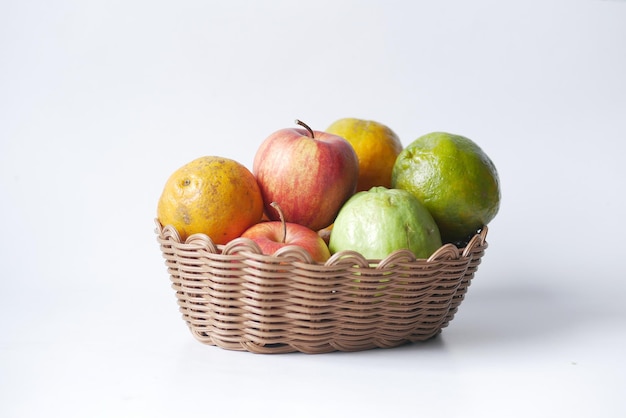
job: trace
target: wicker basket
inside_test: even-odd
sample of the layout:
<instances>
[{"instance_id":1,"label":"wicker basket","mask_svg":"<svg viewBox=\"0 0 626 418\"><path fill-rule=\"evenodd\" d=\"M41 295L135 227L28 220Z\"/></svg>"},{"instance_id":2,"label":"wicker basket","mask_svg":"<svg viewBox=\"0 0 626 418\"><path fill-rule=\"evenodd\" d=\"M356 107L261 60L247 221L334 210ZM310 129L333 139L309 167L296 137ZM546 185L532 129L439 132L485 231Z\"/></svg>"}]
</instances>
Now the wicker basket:
<instances>
[{"instance_id":1,"label":"wicker basket","mask_svg":"<svg viewBox=\"0 0 626 418\"><path fill-rule=\"evenodd\" d=\"M372 261L355 252L342 252L334 255L324 264L314 262L306 251L294 246L285 248L273 256L263 255L255 243L240 237L225 245L215 245L205 234L195 234L182 243L177 232L172 226L163 227L157 220L156 232L183 318L196 338L203 343L231 350L245 350L256 353L284 353L289 352L322 353L334 351L357 351L380 347L394 347L405 343L426 340L438 334L453 318L479 265L487 245L485 227L474 236L465 247L460 249L451 244L444 245L428 259L418 259L408 250L398 250L381 261Z\"/></svg>"}]
</instances>

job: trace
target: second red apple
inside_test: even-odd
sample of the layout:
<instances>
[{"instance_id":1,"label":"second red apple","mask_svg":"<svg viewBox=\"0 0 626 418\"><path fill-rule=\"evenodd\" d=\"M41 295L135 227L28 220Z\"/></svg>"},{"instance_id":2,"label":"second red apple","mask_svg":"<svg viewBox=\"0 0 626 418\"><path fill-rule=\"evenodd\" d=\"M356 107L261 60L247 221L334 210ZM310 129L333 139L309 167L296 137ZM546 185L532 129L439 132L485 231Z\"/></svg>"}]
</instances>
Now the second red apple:
<instances>
[{"instance_id":1,"label":"second red apple","mask_svg":"<svg viewBox=\"0 0 626 418\"><path fill-rule=\"evenodd\" d=\"M314 261L320 262L324 262L330 258L330 252L326 243L316 232L302 225L285 222L283 217L280 221L270 221L257 223L246 230L241 236L252 240L256 242L264 254L268 255L272 255L281 248L292 245L294 245L304 248L310 254ZM280 213L281 208L272 202L272 206Z\"/></svg>"}]
</instances>

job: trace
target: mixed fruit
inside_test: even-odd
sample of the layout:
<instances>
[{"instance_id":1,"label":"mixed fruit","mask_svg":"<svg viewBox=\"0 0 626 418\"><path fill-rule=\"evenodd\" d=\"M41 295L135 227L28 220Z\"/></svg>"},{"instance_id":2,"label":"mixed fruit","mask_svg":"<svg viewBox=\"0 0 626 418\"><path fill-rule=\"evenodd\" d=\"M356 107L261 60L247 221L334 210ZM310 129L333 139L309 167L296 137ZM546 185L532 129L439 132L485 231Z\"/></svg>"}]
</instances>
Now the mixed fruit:
<instances>
[{"instance_id":1,"label":"mixed fruit","mask_svg":"<svg viewBox=\"0 0 626 418\"><path fill-rule=\"evenodd\" d=\"M465 137L444 132L434 132L421 136L405 147L393 130L379 122L353 118L341 118L322 131L315 131L301 121L296 121L298 126L277 130L259 144L251 170L235 160L217 156L204 156L191 161L172 173L165 185L157 206L157 219L163 226L172 225L183 240L196 233L206 234L216 244L225 244L236 238L243 237L253 240L263 253L271 255L285 246L296 245L305 249L315 262L324 263L332 254L345 250L357 251L368 259L379 260L400 249L409 249L419 258L427 258L443 244L450 243L460 246L495 217L499 210L501 194L498 173L491 159L475 142Z\"/></svg>"}]
</instances>

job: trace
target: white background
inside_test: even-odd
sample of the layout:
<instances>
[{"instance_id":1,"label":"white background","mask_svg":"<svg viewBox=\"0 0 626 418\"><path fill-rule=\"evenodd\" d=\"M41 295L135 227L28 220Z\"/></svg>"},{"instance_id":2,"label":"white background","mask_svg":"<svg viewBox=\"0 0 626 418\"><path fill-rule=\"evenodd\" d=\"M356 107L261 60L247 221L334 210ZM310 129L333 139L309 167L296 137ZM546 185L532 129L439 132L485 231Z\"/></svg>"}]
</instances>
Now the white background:
<instances>
[{"instance_id":1,"label":"white background","mask_svg":"<svg viewBox=\"0 0 626 418\"><path fill-rule=\"evenodd\" d=\"M624 241L626 128L626 2L622 1L299 1L7 1L0 3L0 417L178 417L191 416L324 417L516 417L626 417L626 290L623 256ZM199 155L222 155L250 166L257 146L269 134L301 118L317 130L346 115L377 120L391 126L406 145L419 136L438 129L471 137L491 156L500 173L503 197L500 214L489 226L489 250L455 319L436 340L384 350L316 355L257 355L202 345L191 336L179 314L154 231L156 203L169 173Z\"/></svg>"}]
</instances>

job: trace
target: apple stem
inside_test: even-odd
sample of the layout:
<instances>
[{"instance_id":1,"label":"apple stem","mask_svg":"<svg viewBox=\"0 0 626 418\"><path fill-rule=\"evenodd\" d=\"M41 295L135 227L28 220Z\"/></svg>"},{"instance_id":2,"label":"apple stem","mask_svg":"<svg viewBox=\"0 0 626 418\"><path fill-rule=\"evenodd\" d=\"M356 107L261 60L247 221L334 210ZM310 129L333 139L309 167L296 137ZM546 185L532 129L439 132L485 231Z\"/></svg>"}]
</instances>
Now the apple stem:
<instances>
[{"instance_id":1,"label":"apple stem","mask_svg":"<svg viewBox=\"0 0 626 418\"><path fill-rule=\"evenodd\" d=\"M313 139L315 138L313 130L305 123L298 119L296 119L295 122L297 124L304 127L310 134Z\"/></svg>"},{"instance_id":2,"label":"apple stem","mask_svg":"<svg viewBox=\"0 0 626 418\"><path fill-rule=\"evenodd\" d=\"M281 243L285 243L286 239L286 235L287 231L285 218L282 210L277 202L272 202L270 205L278 212L280 220L282 223L283 230L283 234Z\"/></svg>"}]
</instances>

